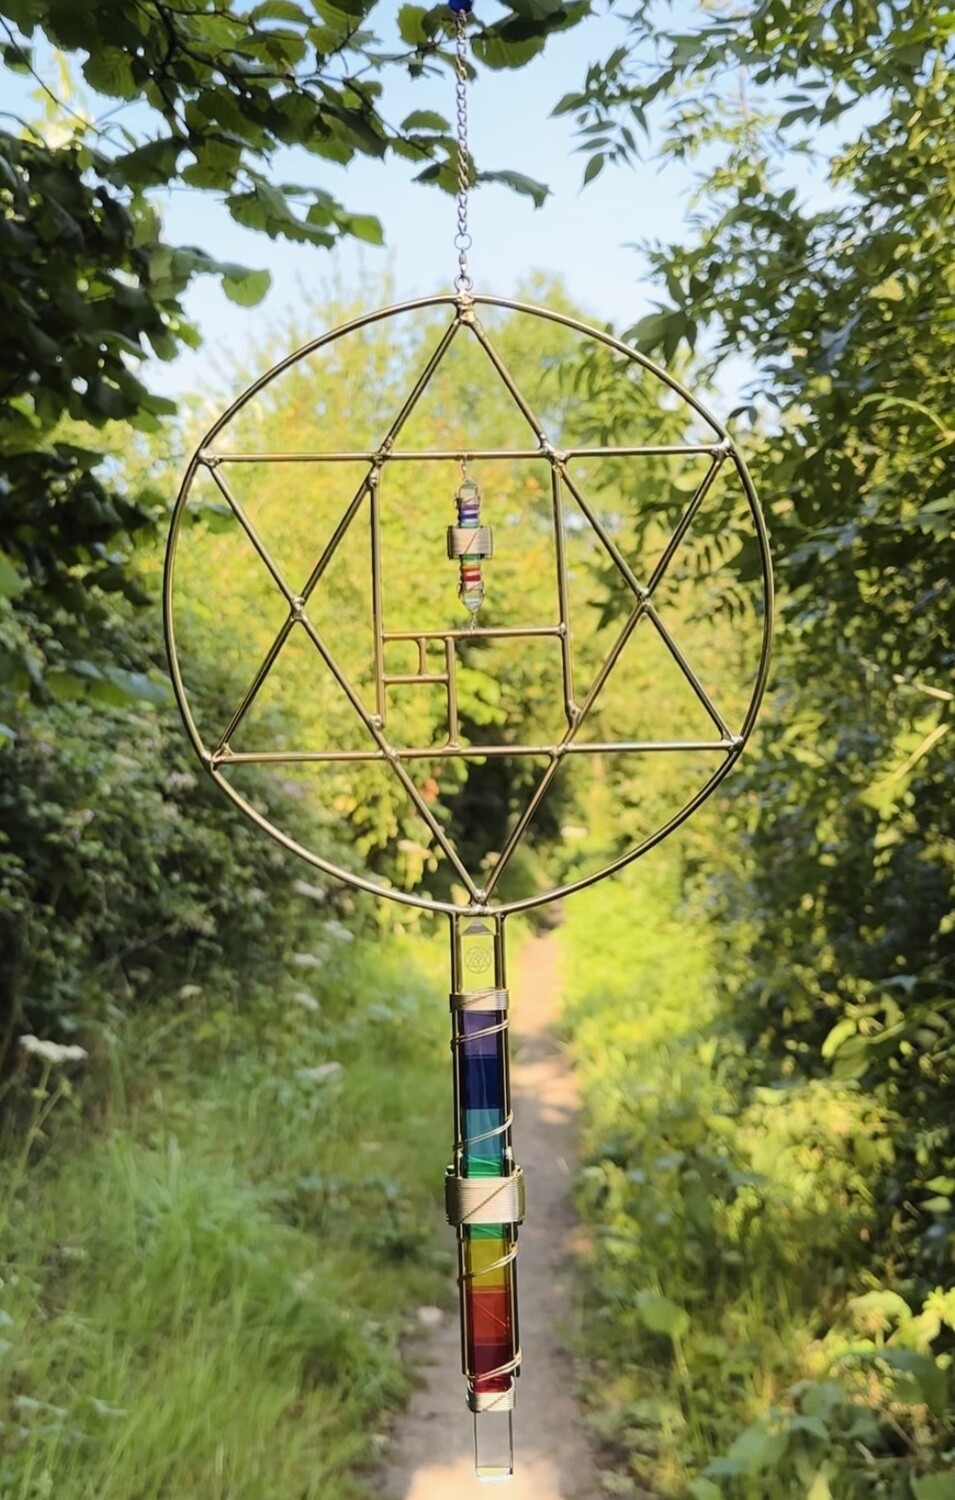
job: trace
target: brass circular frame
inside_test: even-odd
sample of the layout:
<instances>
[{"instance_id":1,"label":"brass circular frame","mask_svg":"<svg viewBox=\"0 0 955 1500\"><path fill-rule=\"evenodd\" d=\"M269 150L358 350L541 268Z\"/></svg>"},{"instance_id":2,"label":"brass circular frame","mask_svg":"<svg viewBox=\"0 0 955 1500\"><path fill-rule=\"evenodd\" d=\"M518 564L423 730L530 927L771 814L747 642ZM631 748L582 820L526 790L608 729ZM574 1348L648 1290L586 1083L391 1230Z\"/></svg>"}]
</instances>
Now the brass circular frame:
<instances>
[{"instance_id":1,"label":"brass circular frame","mask_svg":"<svg viewBox=\"0 0 955 1500\"><path fill-rule=\"evenodd\" d=\"M414 907L456 916L479 915L503 916L557 900L613 874L652 849L689 818L716 789L736 764L752 732L768 680L773 628L773 581L770 545L766 525L750 475L724 426L678 381L649 358L612 335L563 313L498 296L465 291L415 299L367 313L315 338L264 373L236 399L207 432L190 460L173 510L165 558L163 586L163 622L172 683L186 731L204 767L229 798L263 832L319 870L367 893ZM593 873L550 890L509 902L479 901L461 905L387 887L339 866L312 851L264 817L221 773L213 755L206 747L191 712L179 662L173 617L176 551L192 484L212 442L250 400L282 373L321 348L373 324L411 312L441 307L456 308L458 321L466 321L473 308L482 304L560 324L605 346L648 371L684 401L716 434L715 448L733 463L742 485L758 546L763 617L759 655L753 688L740 733L735 736L723 762L674 816L640 843ZM465 455L455 449L441 455L455 461Z\"/></svg>"}]
</instances>

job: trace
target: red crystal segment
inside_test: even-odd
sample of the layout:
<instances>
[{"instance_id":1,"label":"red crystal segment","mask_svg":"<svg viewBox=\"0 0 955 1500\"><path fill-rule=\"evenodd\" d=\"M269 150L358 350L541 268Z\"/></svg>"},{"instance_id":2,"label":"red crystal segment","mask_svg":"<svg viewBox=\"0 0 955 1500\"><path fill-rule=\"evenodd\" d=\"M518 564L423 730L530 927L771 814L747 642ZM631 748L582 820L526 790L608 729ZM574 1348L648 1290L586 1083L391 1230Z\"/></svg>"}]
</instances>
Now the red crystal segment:
<instances>
[{"instance_id":1,"label":"red crystal segment","mask_svg":"<svg viewBox=\"0 0 955 1500\"><path fill-rule=\"evenodd\" d=\"M466 1290L466 1330L468 1363L472 1374L474 1391L479 1392L495 1392L509 1390L513 1373L494 1375L490 1373L510 1363L514 1356L511 1289L509 1285L502 1288L482 1289L472 1286Z\"/></svg>"}]
</instances>

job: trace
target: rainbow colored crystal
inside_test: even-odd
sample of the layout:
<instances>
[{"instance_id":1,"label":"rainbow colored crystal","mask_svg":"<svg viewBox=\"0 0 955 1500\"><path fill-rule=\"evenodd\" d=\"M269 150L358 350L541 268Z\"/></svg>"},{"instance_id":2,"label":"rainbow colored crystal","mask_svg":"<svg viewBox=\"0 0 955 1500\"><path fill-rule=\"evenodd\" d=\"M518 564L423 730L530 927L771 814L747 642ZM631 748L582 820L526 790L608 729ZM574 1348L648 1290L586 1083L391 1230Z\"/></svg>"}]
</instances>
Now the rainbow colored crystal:
<instances>
[{"instance_id":1,"label":"rainbow colored crystal","mask_svg":"<svg viewBox=\"0 0 955 1500\"><path fill-rule=\"evenodd\" d=\"M463 1341L467 1375L475 1396L506 1394L513 1387L517 1342L515 1252L516 1225L503 1224L462 1224L460 1236ZM468 1178L500 1178L512 1171L507 1058L507 1010L463 1007L456 1010L454 1044L457 1057L458 1172ZM487 984L494 945L493 931L480 923L466 932L463 948L463 975L474 972L474 988L469 990L467 977L462 977L462 991L483 997L479 985Z\"/></svg>"}]
</instances>

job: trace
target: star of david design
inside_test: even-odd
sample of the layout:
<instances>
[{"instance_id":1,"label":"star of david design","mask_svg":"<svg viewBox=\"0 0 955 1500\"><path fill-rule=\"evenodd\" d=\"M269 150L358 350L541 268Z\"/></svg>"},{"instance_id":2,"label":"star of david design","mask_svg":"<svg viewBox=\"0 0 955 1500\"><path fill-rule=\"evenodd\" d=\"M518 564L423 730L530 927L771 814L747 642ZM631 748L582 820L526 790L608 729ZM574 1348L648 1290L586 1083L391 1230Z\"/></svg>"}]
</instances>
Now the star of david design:
<instances>
[{"instance_id":1,"label":"star of david design","mask_svg":"<svg viewBox=\"0 0 955 1500\"><path fill-rule=\"evenodd\" d=\"M598 873L608 874L664 838L704 800L733 766L749 734L766 681L772 604L768 541L749 478L724 428L672 378L624 344L569 317L500 298L466 293L425 299L367 316L310 344L264 376L217 422L191 461L174 514L167 564L164 602L174 686L191 737L208 770L238 804L276 838L319 867L381 895L437 910L460 911L461 907L381 886L342 870L297 843L252 808L223 774L230 766L249 764L378 762L388 767L462 884L472 911L515 910L567 893L597 876L521 901L494 904L494 891L567 757L608 753L716 752L720 763L687 804L665 825ZM555 617L538 625L385 630L383 614L381 551L381 489L383 475L395 464L440 461L489 464L529 459L545 460L550 472L557 588ZM272 378L325 343L392 313L441 305L453 308L453 317L376 448L353 452L259 453L222 450L214 442L242 406ZM200 471L208 473L286 606L288 613L229 720L210 746L202 740L188 707L176 651L172 609L176 544L193 480ZM588 335L650 370L683 399L712 432L712 440L671 445L556 448L476 314L481 303L553 320ZM734 733L653 601L724 463L734 463L742 481L760 550L764 605L762 649L752 698L741 729ZM468 744L461 739L456 686L459 641L523 638L554 641L559 649L565 730L549 744ZM296 463L317 465L360 462L366 470L300 591L294 591L223 472L234 464ZM569 464L577 459L632 458L674 454L704 457L707 468L645 582L638 578ZM535 787L481 885L465 866L453 841L409 771L410 762L479 759L498 755L547 761ZM365 731L369 742L364 749L237 751L230 745L295 631L303 632ZM400 447L401 432L456 338L474 338L525 422L534 446L481 450L414 450ZM641 620L656 634L713 726L713 738L686 740L585 740L579 735ZM371 711L309 615L309 605L349 529L361 515L368 518L371 541L374 707ZM625 587L630 607L611 647L579 701L574 677L573 628L568 593L565 503L573 503ZM447 741L442 745L401 745L388 737L388 691L411 684L440 686L446 697ZM400 675L385 671L385 647L400 640L417 651L418 670ZM429 667L428 646L441 650L442 670Z\"/></svg>"}]
</instances>

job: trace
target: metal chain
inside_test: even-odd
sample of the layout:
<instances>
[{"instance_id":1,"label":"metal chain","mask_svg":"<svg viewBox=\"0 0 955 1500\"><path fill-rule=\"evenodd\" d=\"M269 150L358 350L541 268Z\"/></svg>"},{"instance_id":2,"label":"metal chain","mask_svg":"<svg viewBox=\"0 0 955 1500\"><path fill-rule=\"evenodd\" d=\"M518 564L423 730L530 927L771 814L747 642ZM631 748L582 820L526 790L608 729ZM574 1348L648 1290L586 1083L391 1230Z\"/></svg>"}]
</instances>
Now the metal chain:
<instances>
[{"instance_id":1,"label":"metal chain","mask_svg":"<svg viewBox=\"0 0 955 1500\"><path fill-rule=\"evenodd\" d=\"M468 271L468 251L472 245L472 238L468 230L468 193L470 185L471 163L468 144L467 91L468 74L467 67L467 14L471 7L456 8L456 60L455 67L456 83L457 163L458 190L457 197L457 231L454 238L454 245L458 253L458 271L454 281L455 290L460 293L470 292L474 286Z\"/></svg>"}]
</instances>

